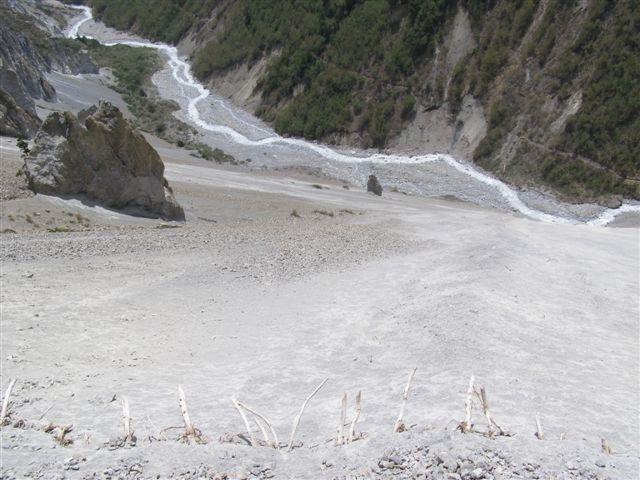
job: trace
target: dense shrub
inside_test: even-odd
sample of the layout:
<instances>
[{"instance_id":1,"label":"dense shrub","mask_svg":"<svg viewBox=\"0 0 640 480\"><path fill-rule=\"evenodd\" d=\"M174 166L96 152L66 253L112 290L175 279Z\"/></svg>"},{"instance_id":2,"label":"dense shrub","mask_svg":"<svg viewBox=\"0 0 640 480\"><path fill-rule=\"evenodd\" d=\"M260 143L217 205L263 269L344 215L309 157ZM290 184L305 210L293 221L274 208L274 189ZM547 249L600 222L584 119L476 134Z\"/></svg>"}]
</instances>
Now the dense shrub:
<instances>
[{"instance_id":1,"label":"dense shrub","mask_svg":"<svg viewBox=\"0 0 640 480\"><path fill-rule=\"evenodd\" d=\"M566 58L575 60L580 52L591 51L593 58L593 72L583 95L582 105L579 111L567 124L564 137L564 147L574 151L612 169L624 177L635 177L640 171L640 59L638 52L640 45L640 8L632 8L628 2L610 2L598 0L589 21L590 25L578 39L572 51L567 53ZM605 32L600 31L603 21L611 22L612 27Z\"/></svg>"}]
</instances>

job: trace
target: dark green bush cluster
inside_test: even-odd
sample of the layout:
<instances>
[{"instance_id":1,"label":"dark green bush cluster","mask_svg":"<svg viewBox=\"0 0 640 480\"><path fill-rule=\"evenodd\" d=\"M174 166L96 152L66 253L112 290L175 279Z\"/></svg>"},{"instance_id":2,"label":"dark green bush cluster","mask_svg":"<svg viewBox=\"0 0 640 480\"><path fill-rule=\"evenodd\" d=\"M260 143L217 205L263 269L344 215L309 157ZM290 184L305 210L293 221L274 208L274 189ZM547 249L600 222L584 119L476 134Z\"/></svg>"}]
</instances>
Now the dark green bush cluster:
<instances>
[{"instance_id":1,"label":"dark green bush cluster","mask_svg":"<svg viewBox=\"0 0 640 480\"><path fill-rule=\"evenodd\" d=\"M126 95L139 96L141 90L153 74L162 66L162 62L155 50L148 48L136 48L123 45L119 45L108 47L102 45L93 39L82 38L81 42L87 47L94 61L101 67L110 67L117 81L120 92Z\"/></svg>"},{"instance_id":2,"label":"dark green bush cluster","mask_svg":"<svg viewBox=\"0 0 640 480\"><path fill-rule=\"evenodd\" d=\"M567 124L564 137L564 147L610 168L622 176L628 178L637 177L640 171L640 7L633 8L629 2L618 2L598 0L590 18L589 23L567 56L570 60L579 55L592 57L593 72L584 91L580 110ZM605 24L611 25L605 31L601 31Z\"/></svg>"},{"instance_id":3,"label":"dark green bush cluster","mask_svg":"<svg viewBox=\"0 0 640 480\"><path fill-rule=\"evenodd\" d=\"M530 41L526 47L526 57L533 57L537 59L540 67L545 65L557 41L558 34L562 32L563 27L571 18L576 0L549 0L545 13L534 32Z\"/></svg>"},{"instance_id":4,"label":"dark green bush cluster","mask_svg":"<svg viewBox=\"0 0 640 480\"><path fill-rule=\"evenodd\" d=\"M480 143L474 152L474 159L478 160L489 157L497 153L504 139L508 132L508 122L513 113L511 106L503 97L493 102L489 110L488 121L488 129L487 134Z\"/></svg>"},{"instance_id":5,"label":"dark green bush cluster","mask_svg":"<svg viewBox=\"0 0 640 480\"><path fill-rule=\"evenodd\" d=\"M344 131L352 118L350 106L352 92L355 86L355 76L349 72L335 67L329 67L318 75L304 95L299 95L286 107L277 114L275 121L275 127L278 132L311 138L321 138L331 133Z\"/></svg>"},{"instance_id":6,"label":"dark green bush cluster","mask_svg":"<svg viewBox=\"0 0 640 480\"><path fill-rule=\"evenodd\" d=\"M583 198L596 198L602 195L617 194L633 198L640 198L640 183L622 179L612 172L596 168L578 159L569 159L549 154L542 161L542 176L546 183L555 187L567 195Z\"/></svg>"},{"instance_id":7,"label":"dark green bush cluster","mask_svg":"<svg viewBox=\"0 0 640 480\"><path fill-rule=\"evenodd\" d=\"M155 50L148 48L137 48L121 45L106 47L94 40L82 38L81 42L87 47L94 61L98 66L111 68L117 82L115 89L122 94L123 98L144 129L160 135L166 130L165 120L177 108L172 102L149 97L146 90L152 76L161 66L162 62Z\"/></svg>"},{"instance_id":8,"label":"dark green bush cluster","mask_svg":"<svg viewBox=\"0 0 640 480\"><path fill-rule=\"evenodd\" d=\"M125 45L105 46L94 40L83 38L75 44L85 45L95 63L100 67L107 67L111 69L116 80L115 90L119 92L135 118L134 125L142 130L152 133L170 142L183 146L190 143L192 129L186 124L173 117L173 112L179 108L175 102L161 99L157 94L151 80L152 75L163 65L155 49L131 47Z\"/></svg>"},{"instance_id":9,"label":"dark green bush cluster","mask_svg":"<svg viewBox=\"0 0 640 480\"><path fill-rule=\"evenodd\" d=\"M205 19L210 15L216 5L220 3L219 0L89 0L95 16L109 25L122 30L133 30L147 37L173 43L177 42L195 22Z\"/></svg>"},{"instance_id":10,"label":"dark green bush cluster","mask_svg":"<svg viewBox=\"0 0 640 480\"><path fill-rule=\"evenodd\" d=\"M531 0L500 1L495 5L491 18L483 22L483 26L477 51L473 53L476 60L472 77L473 94L483 98L487 93L489 88L509 59L509 55L514 45L518 44L532 21L536 3ZM479 11L489 6L492 2L471 2L473 11Z\"/></svg>"},{"instance_id":11,"label":"dark green bush cluster","mask_svg":"<svg viewBox=\"0 0 640 480\"><path fill-rule=\"evenodd\" d=\"M238 66L268 58L267 68L257 86L263 98L257 114L274 123L278 133L330 140L337 134L359 133L365 146L383 147L414 115L417 107L439 108L448 79L443 75L424 81L436 47L460 4L470 12L472 27L478 44L475 51L456 65L447 87L450 112L458 114L465 94L473 94L487 109L489 131L473 155L484 166L491 166L516 118L531 125L541 141L554 143L527 155L527 172L563 190L593 195L610 192L638 195L632 180L640 171L640 59L640 9L634 1L597 0L586 2L587 19L583 25L579 0L549 0L545 14L536 22L529 41L520 47L541 4L533 0L309 0L90 0L96 15L117 28L129 28L155 39L176 42L190 29L211 40L196 50L192 59L196 75L203 80ZM552 138L547 137L549 116L539 108L549 96L563 102L576 90L583 91L581 110L567 122L565 131ZM136 89L136 71L124 71L121 76L128 89ZM604 171L589 165L580 156L605 166ZM533 80L523 87L525 67ZM577 32L578 36L569 47L566 42Z\"/></svg>"},{"instance_id":12,"label":"dark green bush cluster","mask_svg":"<svg viewBox=\"0 0 640 480\"><path fill-rule=\"evenodd\" d=\"M399 124L412 118L415 110L416 96L408 79L432 50L439 37L444 18L456 6L444 0L262 0L239 0L227 3L211 0L90 0L96 16L116 28L133 30L156 39L175 42L191 27L199 26L213 15L224 15L224 27L215 39L196 51L193 58L194 72L201 79L223 72L239 63L255 61L271 53L276 53L259 84L263 100L259 113L264 119L275 121L276 129L281 133L320 138L347 131L355 124L360 126L372 145L384 146L389 132Z\"/></svg>"},{"instance_id":13,"label":"dark green bush cluster","mask_svg":"<svg viewBox=\"0 0 640 480\"><path fill-rule=\"evenodd\" d=\"M198 143L194 145L201 157L209 161L214 161L218 163L224 163L237 164L236 159L232 155L228 154L219 148L211 148L210 146L203 143Z\"/></svg>"}]
</instances>

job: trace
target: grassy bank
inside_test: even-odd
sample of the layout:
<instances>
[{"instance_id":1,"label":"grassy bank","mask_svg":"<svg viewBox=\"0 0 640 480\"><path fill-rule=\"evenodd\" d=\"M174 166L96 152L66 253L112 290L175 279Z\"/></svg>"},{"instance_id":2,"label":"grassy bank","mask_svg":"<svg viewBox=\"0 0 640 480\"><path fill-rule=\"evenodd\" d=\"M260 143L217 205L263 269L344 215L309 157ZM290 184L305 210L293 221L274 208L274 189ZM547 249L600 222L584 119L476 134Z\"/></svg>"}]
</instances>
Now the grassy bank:
<instances>
[{"instance_id":1,"label":"grassy bank","mask_svg":"<svg viewBox=\"0 0 640 480\"><path fill-rule=\"evenodd\" d=\"M214 149L196 139L197 131L187 124L177 119L173 114L179 107L175 102L162 99L152 81L152 76L163 67L163 61L158 52L150 48L132 47L124 45L105 46L92 39L83 38L79 40L88 49L94 62L101 68L109 68L115 79L114 89L121 94L134 117L134 126L178 146L197 151L202 158L219 163L237 164L235 158L219 149Z\"/></svg>"}]
</instances>

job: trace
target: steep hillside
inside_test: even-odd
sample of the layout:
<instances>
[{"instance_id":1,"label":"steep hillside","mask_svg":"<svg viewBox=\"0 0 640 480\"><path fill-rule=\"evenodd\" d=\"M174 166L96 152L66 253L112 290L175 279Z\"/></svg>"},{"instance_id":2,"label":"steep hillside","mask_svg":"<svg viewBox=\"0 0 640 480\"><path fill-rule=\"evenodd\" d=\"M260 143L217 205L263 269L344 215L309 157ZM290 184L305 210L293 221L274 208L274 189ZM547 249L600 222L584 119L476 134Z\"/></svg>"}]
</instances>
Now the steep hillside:
<instances>
[{"instance_id":1,"label":"steep hillside","mask_svg":"<svg viewBox=\"0 0 640 480\"><path fill-rule=\"evenodd\" d=\"M55 10L45 4L12 2L0 5L0 134L30 137L35 133L40 122L36 113L35 100L40 99L51 101L57 96L55 90L46 78L46 74L53 69L67 73L92 72L97 71L87 53L80 45L62 38L62 33L54 17Z\"/></svg>"},{"instance_id":2,"label":"steep hillside","mask_svg":"<svg viewBox=\"0 0 640 480\"><path fill-rule=\"evenodd\" d=\"M227 85L224 93L243 90L242 96L230 96L272 123L279 133L367 147L396 147L448 151L471 159L513 183L548 186L570 199L592 199L617 203L611 195L640 198L640 6L634 0L514 0L428 0L308 0L300 2L236 0L90 0L96 16L111 25L173 43L182 41L191 48L196 75L216 86Z\"/></svg>"}]
</instances>

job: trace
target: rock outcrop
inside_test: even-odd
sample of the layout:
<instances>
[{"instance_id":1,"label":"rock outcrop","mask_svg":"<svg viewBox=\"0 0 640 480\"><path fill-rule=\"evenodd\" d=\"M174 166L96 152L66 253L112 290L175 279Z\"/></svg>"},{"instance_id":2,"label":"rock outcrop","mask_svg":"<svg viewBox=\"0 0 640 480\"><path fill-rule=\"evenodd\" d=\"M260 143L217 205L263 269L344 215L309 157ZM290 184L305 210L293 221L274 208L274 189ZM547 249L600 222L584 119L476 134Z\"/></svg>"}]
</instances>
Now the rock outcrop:
<instances>
[{"instance_id":1,"label":"rock outcrop","mask_svg":"<svg viewBox=\"0 0 640 480\"><path fill-rule=\"evenodd\" d=\"M43 15L36 6L14 2L0 5L0 86L2 90L2 108L0 108L0 124L3 134L30 137L38 129L26 128L28 122L25 117L37 120L35 100L55 101L56 96L55 88L46 80L46 74L52 70L70 74L85 73L97 73L98 69L91 60L87 52L79 45L53 35L61 35L61 31L50 25L45 25L42 19L36 15ZM11 133L17 125L26 126L15 133ZM15 116L21 117L26 121L16 124ZM13 119L7 119L8 112L13 112ZM16 114L13 104L17 105L20 114Z\"/></svg>"},{"instance_id":2,"label":"rock outcrop","mask_svg":"<svg viewBox=\"0 0 640 480\"><path fill-rule=\"evenodd\" d=\"M32 137L38 129L41 122L33 110L27 109L27 110L16 104L15 99L7 92L0 87L0 135L5 135L15 137L21 136L28 138Z\"/></svg>"},{"instance_id":3,"label":"rock outcrop","mask_svg":"<svg viewBox=\"0 0 640 480\"><path fill-rule=\"evenodd\" d=\"M177 220L184 220L184 211L176 201L171 190L163 176L164 166L158 154L142 135L133 129L114 105L102 101L99 106L80 112L77 117L71 112L55 112L49 115L36 135L33 148L25 160L25 172L31 189L37 193L62 196L82 195L108 207L132 210L142 214Z\"/></svg>"},{"instance_id":4,"label":"rock outcrop","mask_svg":"<svg viewBox=\"0 0 640 480\"><path fill-rule=\"evenodd\" d=\"M374 175L369 175L368 181L367 184L367 191L373 193L378 196L382 196L383 189L376 176Z\"/></svg>"}]
</instances>

